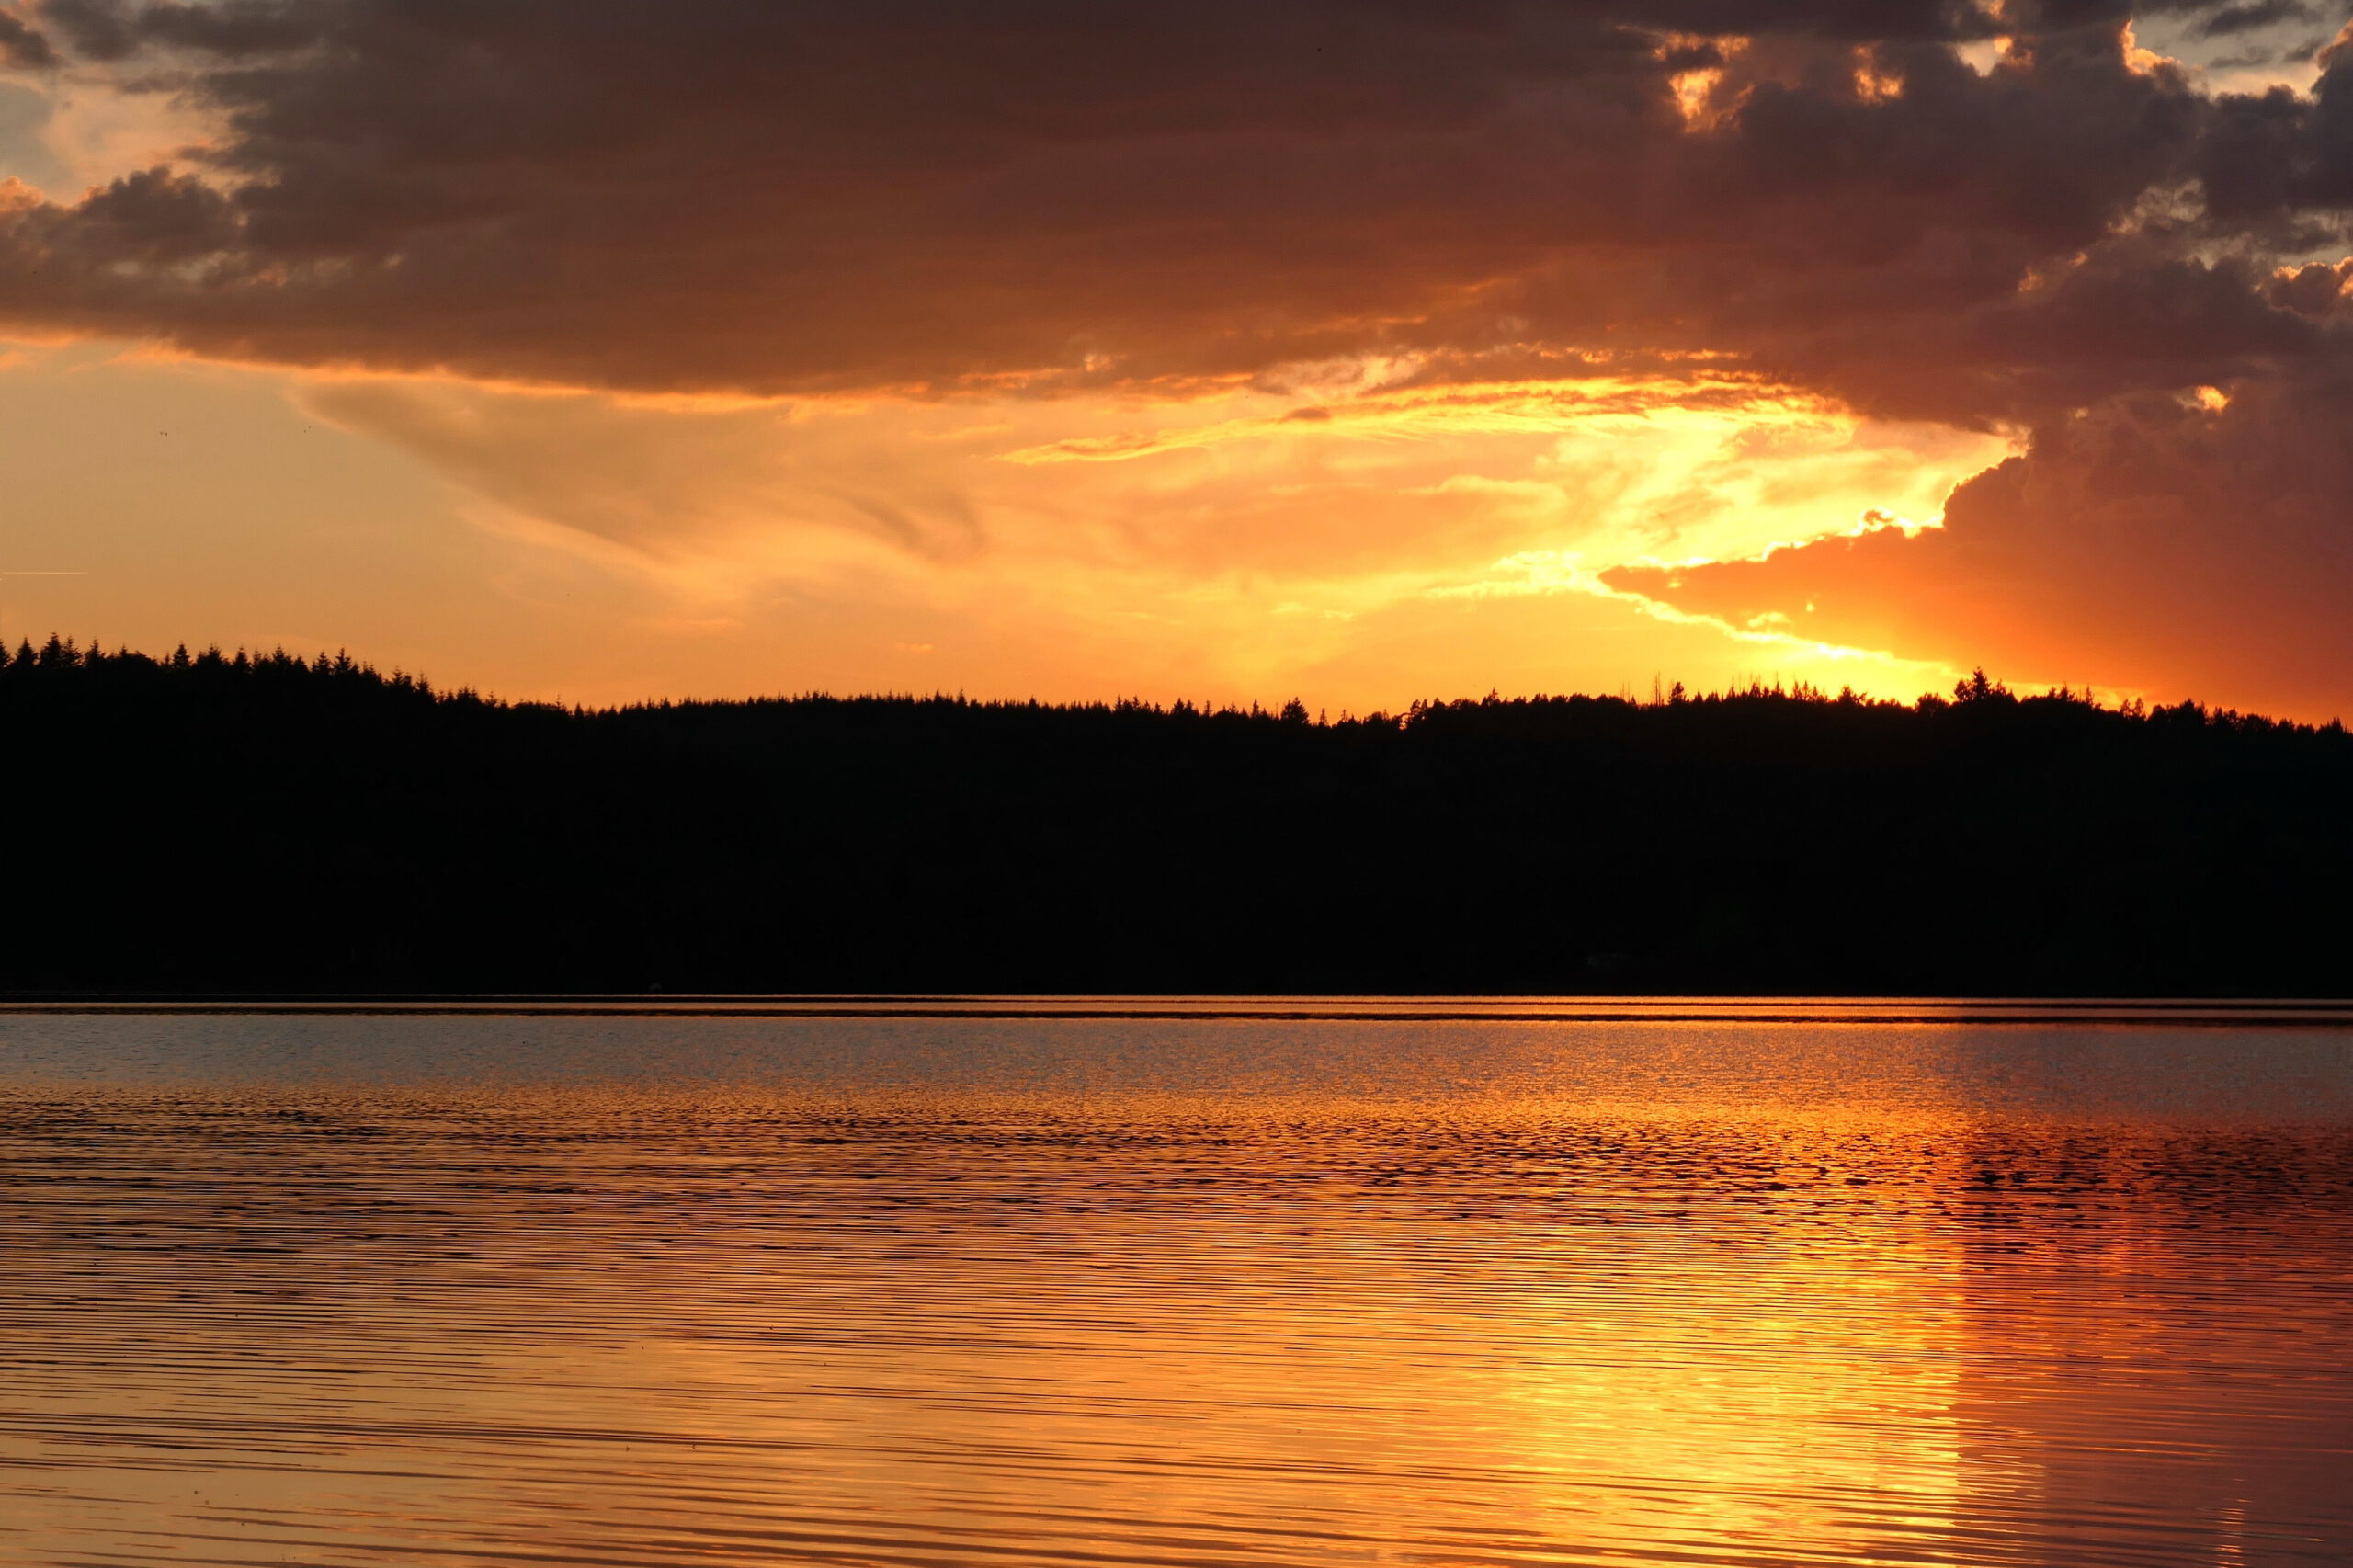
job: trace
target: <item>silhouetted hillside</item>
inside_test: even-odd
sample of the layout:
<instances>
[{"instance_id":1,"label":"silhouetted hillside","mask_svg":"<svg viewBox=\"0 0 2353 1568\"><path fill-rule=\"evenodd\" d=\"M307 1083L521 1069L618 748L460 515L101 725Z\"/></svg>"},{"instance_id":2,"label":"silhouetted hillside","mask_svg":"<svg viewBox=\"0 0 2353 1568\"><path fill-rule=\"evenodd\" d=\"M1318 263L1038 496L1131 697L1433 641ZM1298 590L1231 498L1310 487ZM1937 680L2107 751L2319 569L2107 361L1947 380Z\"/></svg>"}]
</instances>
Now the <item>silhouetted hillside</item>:
<instances>
[{"instance_id":1,"label":"silhouetted hillside","mask_svg":"<svg viewBox=\"0 0 2353 1568\"><path fill-rule=\"evenodd\" d=\"M338 660L82 653L56 641L0 665L0 722L17 800L0 872L11 896L0 983L16 992L1037 990L2353 994L2353 738L2198 707L2110 710L2063 693L2020 699L1984 683L1913 707L1767 690L1649 703L1586 697L1446 703L1324 725L1295 706L1281 715L868 698L672 704L590 713L490 702Z\"/></svg>"}]
</instances>

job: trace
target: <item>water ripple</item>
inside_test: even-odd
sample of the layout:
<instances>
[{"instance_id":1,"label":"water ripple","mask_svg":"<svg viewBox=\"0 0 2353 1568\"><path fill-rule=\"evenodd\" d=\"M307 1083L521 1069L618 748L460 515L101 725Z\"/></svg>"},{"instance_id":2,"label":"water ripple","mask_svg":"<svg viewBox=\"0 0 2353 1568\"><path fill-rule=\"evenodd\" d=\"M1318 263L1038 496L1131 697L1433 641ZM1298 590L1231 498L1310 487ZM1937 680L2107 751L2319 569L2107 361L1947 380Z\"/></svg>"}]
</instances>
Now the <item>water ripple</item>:
<instances>
[{"instance_id":1,"label":"water ripple","mask_svg":"<svg viewBox=\"0 0 2353 1568\"><path fill-rule=\"evenodd\" d=\"M2353 1045L2324 1031L1217 1020L206 1019L12 1017L0 1040L0 1561L49 1564L1446 1563L2327 1563L2353 1557Z\"/></svg>"}]
</instances>

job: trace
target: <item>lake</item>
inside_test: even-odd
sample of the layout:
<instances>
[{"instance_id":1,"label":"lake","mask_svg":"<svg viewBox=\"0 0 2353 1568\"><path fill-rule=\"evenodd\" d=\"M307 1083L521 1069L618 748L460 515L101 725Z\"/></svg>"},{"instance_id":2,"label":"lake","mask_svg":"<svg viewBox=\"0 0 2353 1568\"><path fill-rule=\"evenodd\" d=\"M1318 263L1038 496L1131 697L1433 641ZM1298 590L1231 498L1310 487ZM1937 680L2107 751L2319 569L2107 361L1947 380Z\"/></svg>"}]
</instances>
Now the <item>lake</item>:
<instances>
[{"instance_id":1,"label":"lake","mask_svg":"<svg viewBox=\"0 0 2353 1568\"><path fill-rule=\"evenodd\" d=\"M0 1562L33 1564L1694 1563L2313 1564L2353 1562L2353 1017L2328 1010L1970 1005L839 1001L792 1006L0 1013Z\"/></svg>"}]
</instances>

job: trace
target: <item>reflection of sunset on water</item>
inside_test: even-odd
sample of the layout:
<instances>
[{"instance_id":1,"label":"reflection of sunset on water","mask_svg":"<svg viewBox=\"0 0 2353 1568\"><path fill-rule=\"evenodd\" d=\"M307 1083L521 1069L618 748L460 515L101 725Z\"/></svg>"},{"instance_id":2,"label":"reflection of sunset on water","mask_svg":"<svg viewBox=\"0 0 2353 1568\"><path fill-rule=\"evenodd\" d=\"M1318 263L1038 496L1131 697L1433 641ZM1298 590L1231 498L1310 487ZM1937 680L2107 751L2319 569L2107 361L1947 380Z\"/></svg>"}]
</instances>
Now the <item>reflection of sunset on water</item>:
<instances>
[{"instance_id":1,"label":"reflection of sunset on water","mask_svg":"<svg viewBox=\"0 0 2353 1568\"><path fill-rule=\"evenodd\" d=\"M329 1562L392 1561L431 1540L618 1562L1010 1560L1894 1562L2330 1562L2353 1525L2336 1462L2352 1417L2345 1046L2334 1033L1763 1026L1058 1024L358 1019L268 1024L216 1036L252 1065L299 1062L307 1086L141 1087L158 1019L23 1040L0 1134L11 1209L3 1476L38 1552L97 1534L184 1562L244 1540ZM495 1058L521 1077L494 1093L446 1081ZM70 1090L37 1066L59 1051L96 1085ZM336 1083L362 1040L383 1087ZM667 1086L609 1082L654 1067Z\"/></svg>"}]
</instances>

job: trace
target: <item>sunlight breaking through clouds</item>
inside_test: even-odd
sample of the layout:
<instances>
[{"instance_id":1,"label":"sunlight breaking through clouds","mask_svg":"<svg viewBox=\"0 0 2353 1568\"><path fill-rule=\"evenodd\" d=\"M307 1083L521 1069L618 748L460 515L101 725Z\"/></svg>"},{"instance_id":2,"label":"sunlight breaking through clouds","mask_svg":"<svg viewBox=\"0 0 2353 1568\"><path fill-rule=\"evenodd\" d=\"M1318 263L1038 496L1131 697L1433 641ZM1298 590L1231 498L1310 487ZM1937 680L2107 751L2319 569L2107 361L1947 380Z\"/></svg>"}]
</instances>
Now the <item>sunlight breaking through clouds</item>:
<instances>
[{"instance_id":1,"label":"sunlight breaking through clouds","mask_svg":"<svg viewBox=\"0 0 2353 1568\"><path fill-rule=\"evenodd\" d=\"M1691 377L1384 389L1313 404L1253 388L1176 403L1120 397L935 401L875 398L694 403L510 389L445 379L341 377L302 383L302 405L344 428L399 446L457 486L484 525L655 583L715 615L739 614L777 594L877 592L913 603L1012 608L1123 649L1123 686L1153 689L1155 667L1232 684L1300 657L1340 663L1417 601L1573 593L1631 605L1642 619L1714 627L1602 584L1599 573L1631 561L1738 558L1938 508L1949 487L2006 454L2006 438L1861 419L1788 389L1714 373ZM1571 637L1561 643L1558 685L1606 649ZM1402 700L1390 691L1342 685L1327 699L1364 707ZM1904 691L1926 666L1886 664L1881 684ZM1849 660L1849 651L1791 643L1791 657Z\"/></svg>"}]
</instances>

